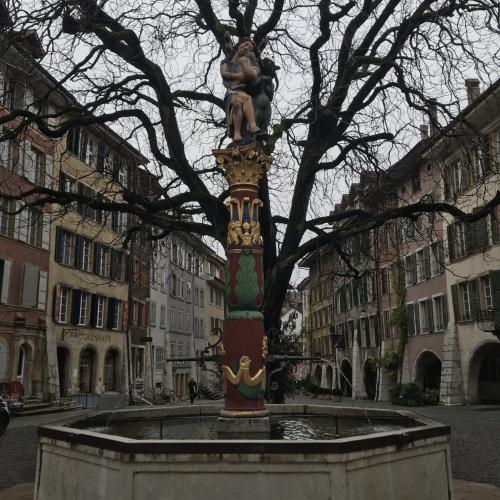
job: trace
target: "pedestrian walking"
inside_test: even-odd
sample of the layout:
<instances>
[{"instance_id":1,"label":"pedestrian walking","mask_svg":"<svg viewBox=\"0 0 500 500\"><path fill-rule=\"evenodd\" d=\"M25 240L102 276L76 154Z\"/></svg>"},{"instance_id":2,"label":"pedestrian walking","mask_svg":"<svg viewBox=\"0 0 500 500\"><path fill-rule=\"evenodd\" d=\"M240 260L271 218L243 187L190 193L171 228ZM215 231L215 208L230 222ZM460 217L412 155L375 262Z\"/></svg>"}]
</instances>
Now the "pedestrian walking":
<instances>
[{"instance_id":1,"label":"pedestrian walking","mask_svg":"<svg viewBox=\"0 0 500 500\"><path fill-rule=\"evenodd\" d=\"M197 383L192 377L188 383L188 387L189 391L191 405L193 403L198 391L197 384Z\"/></svg>"}]
</instances>

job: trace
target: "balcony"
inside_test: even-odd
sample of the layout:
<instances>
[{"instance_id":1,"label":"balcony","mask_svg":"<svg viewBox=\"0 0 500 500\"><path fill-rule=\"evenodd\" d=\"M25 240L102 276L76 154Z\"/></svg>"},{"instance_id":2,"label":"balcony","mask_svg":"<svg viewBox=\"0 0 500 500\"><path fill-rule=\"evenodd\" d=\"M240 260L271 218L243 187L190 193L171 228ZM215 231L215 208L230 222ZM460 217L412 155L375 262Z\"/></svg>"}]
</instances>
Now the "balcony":
<instances>
[{"instance_id":1,"label":"balcony","mask_svg":"<svg viewBox=\"0 0 500 500\"><path fill-rule=\"evenodd\" d=\"M487 310L481 310L476 312L475 320L478 327L481 331L491 333L500 339L500 311L495 311L495 309L489 309Z\"/></svg>"}]
</instances>

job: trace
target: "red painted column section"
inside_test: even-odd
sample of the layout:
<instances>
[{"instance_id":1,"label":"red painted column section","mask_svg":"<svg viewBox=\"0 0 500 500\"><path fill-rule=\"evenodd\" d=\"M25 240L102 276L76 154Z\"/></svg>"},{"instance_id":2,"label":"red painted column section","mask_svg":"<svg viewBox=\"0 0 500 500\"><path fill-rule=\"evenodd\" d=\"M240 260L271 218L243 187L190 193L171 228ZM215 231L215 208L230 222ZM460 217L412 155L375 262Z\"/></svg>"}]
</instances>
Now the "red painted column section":
<instances>
[{"instance_id":1,"label":"red painted column section","mask_svg":"<svg viewBox=\"0 0 500 500\"><path fill-rule=\"evenodd\" d=\"M254 143L245 146L222 150L215 150L214 154L218 163L223 166L229 185L230 198L227 203L230 215L226 252L227 257L226 282L226 302L227 310L223 333L223 353L222 366L225 395L225 405L220 415L228 417L256 417L268 415L264 400L266 377L265 365L267 353L267 342L264 331L263 317L261 310L264 293L264 285L262 259L262 241L260 235L259 212L263 204L258 197L259 182L262 176L271 166L271 158L259 151Z\"/></svg>"}]
</instances>

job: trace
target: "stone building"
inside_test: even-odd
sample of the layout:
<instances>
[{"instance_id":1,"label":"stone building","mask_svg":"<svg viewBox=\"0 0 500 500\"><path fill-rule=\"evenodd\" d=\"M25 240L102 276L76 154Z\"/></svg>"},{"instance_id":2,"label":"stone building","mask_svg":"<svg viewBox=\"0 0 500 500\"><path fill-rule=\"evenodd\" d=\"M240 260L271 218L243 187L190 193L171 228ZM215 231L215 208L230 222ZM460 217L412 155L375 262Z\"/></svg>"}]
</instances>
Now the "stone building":
<instances>
[{"instance_id":1,"label":"stone building","mask_svg":"<svg viewBox=\"0 0 500 500\"><path fill-rule=\"evenodd\" d=\"M47 333L49 348L48 363L52 386L57 387L55 397L81 393L102 393L108 391L126 393L128 386L127 367L129 363L127 341L129 291L128 280L130 263L122 247L123 237L127 227L127 216L118 211L95 210L77 202L65 207L55 206L50 239L51 256L49 266L49 287ZM106 127L71 128L65 140L57 143L54 161L54 176L61 191L76 192L89 196L97 196L106 201L120 203L122 188L126 186L129 169L147 161L137 151ZM139 322L145 321L140 315L146 314L144 310L135 311Z\"/></svg>"},{"instance_id":2,"label":"stone building","mask_svg":"<svg viewBox=\"0 0 500 500\"><path fill-rule=\"evenodd\" d=\"M224 293L225 273L225 259L219 256L212 251L208 251L206 258L207 267L206 272L206 292L207 304L205 310L205 333L206 345L216 343L218 338L214 333L214 329L218 328L222 333L225 313ZM221 384L219 374L219 370L216 364L212 362L206 364L206 369L200 373L200 383L215 393L220 393L221 389Z\"/></svg>"},{"instance_id":3,"label":"stone building","mask_svg":"<svg viewBox=\"0 0 500 500\"><path fill-rule=\"evenodd\" d=\"M415 382L425 389L439 390L442 403L500 401L500 344L496 336L500 331L500 290L499 209L494 206L485 218L465 223L424 210L407 218L389 221L375 231L362 233L359 240L346 238L340 249L362 276L350 279L341 255L329 245L321 248L306 257L301 264L309 268L310 315L312 335L310 353L331 359L331 366L318 365L313 367L313 376L324 388L339 384L346 395L352 392L341 381L350 380L356 397L374 397L380 400L388 399L390 386L396 382ZM466 84L468 105L446 130L438 132L438 127L422 127L422 140L397 163L376 177L362 179L343 198L339 206L342 210L364 207L373 211L419 203L445 202L471 214L492 200L499 190L500 140L500 81L480 94L477 81L469 80ZM325 305L320 283L331 281L331 294ZM396 372L384 368L396 356L399 360L399 368ZM322 314L329 302L333 307L332 321ZM325 254L332 262L330 269L323 264Z\"/></svg>"},{"instance_id":4,"label":"stone building","mask_svg":"<svg viewBox=\"0 0 500 500\"><path fill-rule=\"evenodd\" d=\"M47 350L46 323L49 250L50 207L33 207L20 211L25 204L5 198L31 189L34 185L50 186L54 153L54 141L45 136L34 126L27 127L21 136L11 140L6 135L19 125L20 119L2 125L0 132L4 139L0 145L0 385L7 394L11 391L16 395L41 397L47 392L47 372L46 368ZM33 69L33 63L42 53L33 36L28 36L2 53L0 61L0 79L3 85L0 101L0 113L6 113L12 108L30 109L43 106L47 109L53 106L53 101L40 102L40 97L47 91L39 71Z\"/></svg>"}]
</instances>

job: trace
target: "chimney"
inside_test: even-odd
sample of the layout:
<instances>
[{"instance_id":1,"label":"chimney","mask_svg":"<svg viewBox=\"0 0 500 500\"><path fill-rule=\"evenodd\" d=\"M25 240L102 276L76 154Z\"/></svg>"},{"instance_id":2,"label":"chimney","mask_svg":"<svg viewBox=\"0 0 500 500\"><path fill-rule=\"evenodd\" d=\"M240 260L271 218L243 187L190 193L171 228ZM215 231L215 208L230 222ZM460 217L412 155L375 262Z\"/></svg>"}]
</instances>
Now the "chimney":
<instances>
[{"instance_id":1,"label":"chimney","mask_svg":"<svg viewBox=\"0 0 500 500\"><path fill-rule=\"evenodd\" d=\"M437 100L432 97L429 101L429 105L428 110L430 125L430 137L436 137L438 132L438 126L439 126L437 110Z\"/></svg>"},{"instance_id":2,"label":"chimney","mask_svg":"<svg viewBox=\"0 0 500 500\"><path fill-rule=\"evenodd\" d=\"M468 105L469 105L479 97L480 93L480 81L477 79L466 79L465 82L466 89L467 93L467 97Z\"/></svg>"},{"instance_id":3,"label":"chimney","mask_svg":"<svg viewBox=\"0 0 500 500\"><path fill-rule=\"evenodd\" d=\"M427 139L428 137L428 127L426 124L422 124L419 126L420 134L420 139L423 141Z\"/></svg>"}]
</instances>

